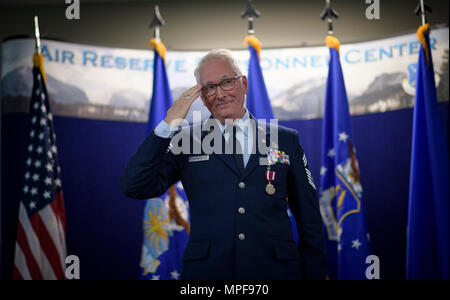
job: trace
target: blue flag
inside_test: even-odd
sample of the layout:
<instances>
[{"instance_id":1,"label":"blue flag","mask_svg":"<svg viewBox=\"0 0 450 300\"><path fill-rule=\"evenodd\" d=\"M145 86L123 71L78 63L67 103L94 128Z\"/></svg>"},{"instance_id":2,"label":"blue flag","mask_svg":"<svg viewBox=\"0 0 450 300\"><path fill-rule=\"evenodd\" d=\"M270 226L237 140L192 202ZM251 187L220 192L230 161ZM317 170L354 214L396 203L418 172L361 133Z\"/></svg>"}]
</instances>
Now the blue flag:
<instances>
[{"instance_id":1,"label":"blue flag","mask_svg":"<svg viewBox=\"0 0 450 300\"><path fill-rule=\"evenodd\" d=\"M268 95L259 61L259 55L260 43L256 37L252 36L247 36L244 42L249 44L250 57L248 73L248 91L246 103L246 106L250 113L257 119L265 119L267 123L272 119L274 119L274 115L272 109L270 100ZM298 243L298 235L296 223L292 213L288 208L287 212L289 216L291 225L291 229L295 242Z\"/></svg>"},{"instance_id":2,"label":"blue flag","mask_svg":"<svg viewBox=\"0 0 450 300\"><path fill-rule=\"evenodd\" d=\"M179 279L182 269L182 258L188 239L188 211L186 197L181 183L179 182L161 197L146 200L143 216L143 238L142 253L140 267L140 278L144 280L175 280ZM153 130L165 117L167 111L172 104L172 97L168 82L164 59L161 55L161 48L165 47L160 43L152 40L155 46L154 57L153 92L149 114L149 118L147 130L147 134Z\"/></svg>"},{"instance_id":3,"label":"blue flag","mask_svg":"<svg viewBox=\"0 0 450 300\"><path fill-rule=\"evenodd\" d=\"M429 45L428 24L419 28L418 34L422 44L419 55L416 88L413 124L413 133L410 176L408 228L407 232L406 279L449 279L449 162L442 121L438 107L434 76L433 62Z\"/></svg>"},{"instance_id":4,"label":"blue flag","mask_svg":"<svg viewBox=\"0 0 450 300\"><path fill-rule=\"evenodd\" d=\"M149 133L165 118L167 110L171 107L172 103L172 97L167 76L165 65L165 61L160 55L157 50L154 50L154 55L153 92L149 112L149 118L147 128L147 134Z\"/></svg>"},{"instance_id":5,"label":"blue flag","mask_svg":"<svg viewBox=\"0 0 450 300\"><path fill-rule=\"evenodd\" d=\"M270 123L270 119L274 119L274 115L272 109L269 97L266 88L262 72L259 61L259 56L257 51L253 46L249 46L250 56L249 66L248 73L248 92L247 97L246 106L250 113L257 119L265 119Z\"/></svg>"},{"instance_id":6,"label":"blue flag","mask_svg":"<svg viewBox=\"0 0 450 300\"><path fill-rule=\"evenodd\" d=\"M370 245L364 213L363 194L356 152L352 140L351 124L348 103L338 50L330 46L330 58L325 100L322 134L321 183L320 196L320 208L325 227L327 245L326 249L327 259L327 276L331 279L347 280L352 279L366 279L366 259L370 254ZM337 39L333 38L337 43Z\"/></svg>"}]
</instances>

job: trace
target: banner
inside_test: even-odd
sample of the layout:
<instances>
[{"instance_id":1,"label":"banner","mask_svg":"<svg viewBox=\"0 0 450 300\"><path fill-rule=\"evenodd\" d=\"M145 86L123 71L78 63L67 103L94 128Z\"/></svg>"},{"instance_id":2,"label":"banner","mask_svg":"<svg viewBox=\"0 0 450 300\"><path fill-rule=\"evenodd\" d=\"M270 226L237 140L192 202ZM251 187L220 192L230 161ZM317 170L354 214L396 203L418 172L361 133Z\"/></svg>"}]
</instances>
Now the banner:
<instances>
[{"instance_id":1,"label":"banner","mask_svg":"<svg viewBox=\"0 0 450 300\"><path fill-rule=\"evenodd\" d=\"M149 50L118 49L42 40L42 49L48 77L49 95L55 115L72 116L96 119L147 122L152 86L153 53ZM350 110L352 115L389 111L413 106L418 55L420 46L414 33L396 37L361 43L341 45L341 55L344 77L351 81L347 88ZM328 48L323 47L264 49L260 62L275 117L280 120L319 119L323 113L323 105L329 57ZM2 46L2 93L4 113L27 111L32 79L30 57L34 48L32 38L5 41ZM167 51L167 70L174 100L187 89L195 85L194 70L199 60L206 52L202 51ZM432 31L430 41L433 54L437 89L439 102L448 101L448 82L440 80L441 74L448 71L448 60L449 28L441 28ZM246 75L248 68L249 54L247 50L232 51L239 62L242 72ZM202 118L209 118L209 113L198 98L191 108L188 119L192 121L192 110L202 110Z\"/></svg>"}]
</instances>

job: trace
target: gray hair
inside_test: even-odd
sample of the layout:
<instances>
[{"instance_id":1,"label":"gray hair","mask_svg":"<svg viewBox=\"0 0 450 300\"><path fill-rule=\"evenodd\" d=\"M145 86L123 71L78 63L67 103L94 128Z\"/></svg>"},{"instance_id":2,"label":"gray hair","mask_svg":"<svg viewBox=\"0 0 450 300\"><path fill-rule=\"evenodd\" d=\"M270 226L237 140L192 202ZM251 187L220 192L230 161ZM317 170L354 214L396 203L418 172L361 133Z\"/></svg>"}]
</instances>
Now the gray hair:
<instances>
[{"instance_id":1,"label":"gray hair","mask_svg":"<svg viewBox=\"0 0 450 300\"><path fill-rule=\"evenodd\" d=\"M227 61L232 68L237 74L238 75L242 75L242 73L237 62L233 56L232 55L231 51L227 49L217 48L219 49L214 49L209 52L204 56L202 58L199 62L194 72L195 77L198 84L200 81L200 76L199 71L201 66L207 62L215 60L223 60Z\"/></svg>"}]
</instances>

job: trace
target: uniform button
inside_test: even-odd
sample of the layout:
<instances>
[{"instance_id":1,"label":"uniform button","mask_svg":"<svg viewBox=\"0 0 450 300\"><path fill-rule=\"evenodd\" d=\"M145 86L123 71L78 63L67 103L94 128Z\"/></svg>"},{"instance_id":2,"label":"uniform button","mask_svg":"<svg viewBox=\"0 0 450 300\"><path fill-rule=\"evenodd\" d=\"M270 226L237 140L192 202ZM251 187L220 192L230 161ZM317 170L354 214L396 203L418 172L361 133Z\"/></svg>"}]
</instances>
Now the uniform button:
<instances>
[{"instance_id":1,"label":"uniform button","mask_svg":"<svg viewBox=\"0 0 450 300\"><path fill-rule=\"evenodd\" d=\"M241 189L245 188L245 183L243 182L241 182L240 181L239 186Z\"/></svg>"},{"instance_id":2,"label":"uniform button","mask_svg":"<svg viewBox=\"0 0 450 300\"><path fill-rule=\"evenodd\" d=\"M241 241L245 240L245 234L241 233L238 235L238 237Z\"/></svg>"},{"instance_id":3,"label":"uniform button","mask_svg":"<svg viewBox=\"0 0 450 300\"><path fill-rule=\"evenodd\" d=\"M241 207L238 209L238 211L240 214L244 214L245 212L245 208Z\"/></svg>"}]
</instances>

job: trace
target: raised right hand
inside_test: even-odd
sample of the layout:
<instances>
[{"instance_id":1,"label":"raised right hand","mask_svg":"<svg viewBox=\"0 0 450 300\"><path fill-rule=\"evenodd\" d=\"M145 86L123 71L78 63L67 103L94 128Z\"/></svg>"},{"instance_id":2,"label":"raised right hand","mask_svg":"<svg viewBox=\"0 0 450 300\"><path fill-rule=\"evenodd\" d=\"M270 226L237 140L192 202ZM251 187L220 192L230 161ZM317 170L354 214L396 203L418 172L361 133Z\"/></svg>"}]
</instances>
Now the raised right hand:
<instances>
[{"instance_id":1,"label":"raised right hand","mask_svg":"<svg viewBox=\"0 0 450 300\"><path fill-rule=\"evenodd\" d=\"M200 96L201 86L199 83L181 95L172 105L169 109L166 114L165 122L170 125L170 127L174 128L180 125L185 118L188 112L190 107L195 100Z\"/></svg>"}]
</instances>

